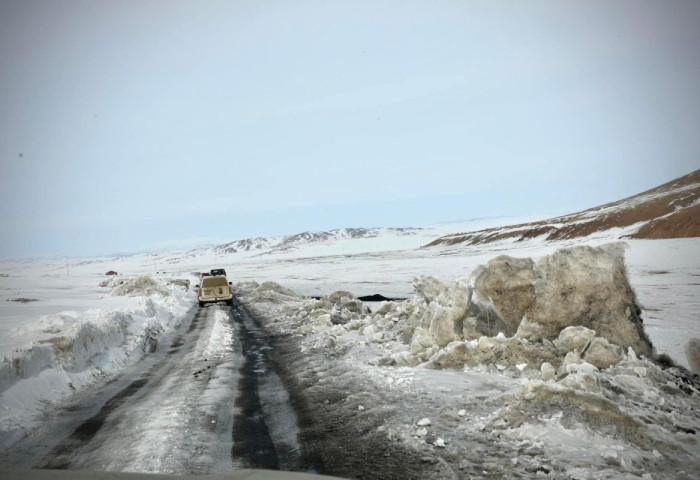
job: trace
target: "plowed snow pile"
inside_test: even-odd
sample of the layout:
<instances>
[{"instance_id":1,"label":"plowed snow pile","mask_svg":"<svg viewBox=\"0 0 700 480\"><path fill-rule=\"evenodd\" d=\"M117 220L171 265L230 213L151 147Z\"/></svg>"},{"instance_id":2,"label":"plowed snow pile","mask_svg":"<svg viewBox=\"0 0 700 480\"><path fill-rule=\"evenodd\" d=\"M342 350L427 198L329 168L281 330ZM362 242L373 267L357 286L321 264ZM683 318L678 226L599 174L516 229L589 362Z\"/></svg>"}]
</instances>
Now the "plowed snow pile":
<instances>
[{"instance_id":1,"label":"plowed snow pile","mask_svg":"<svg viewBox=\"0 0 700 480\"><path fill-rule=\"evenodd\" d=\"M139 276L137 277L117 277L101 282L100 286L110 288L110 294L114 296L148 296L156 293L167 297L169 293L163 284L157 282L149 276Z\"/></svg>"},{"instance_id":2,"label":"plowed snow pile","mask_svg":"<svg viewBox=\"0 0 700 480\"><path fill-rule=\"evenodd\" d=\"M548 475L560 478L692 478L700 469L700 446L696 435L700 427L700 397L698 377L683 369L668 366L668 359L655 359L652 344L644 332L639 306L626 274L622 244L599 247L572 247L535 260L499 256L451 286L432 276L414 279L415 296L403 302L384 302L373 314L349 292L336 292L317 301L302 297L273 283L236 285L244 303L273 334L285 335L285 342L298 342L300 361L289 363L305 381L306 401L317 406L318 420L343 418L359 426L353 434L369 445L391 444L397 449L411 450L425 464L424 478L526 477ZM340 469L334 474L351 474Z\"/></svg>"},{"instance_id":3,"label":"plowed snow pile","mask_svg":"<svg viewBox=\"0 0 700 480\"><path fill-rule=\"evenodd\" d=\"M142 276L133 278L116 277L99 285L110 289L110 295L139 297L136 308L95 308L84 311L68 310L34 319L27 319L25 326L9 331L9 335L23 338L21 334L36 339L25 345L16 344L12 352L6 352L0 366L0 449L8 446L34 425L37 413L47 406L120 369L154 351L161 337L174 331L193 304L193 293L187 288L188 280L158 279ZM100 305L99 298L94 303Z\"/></svg>"}]
</instances>

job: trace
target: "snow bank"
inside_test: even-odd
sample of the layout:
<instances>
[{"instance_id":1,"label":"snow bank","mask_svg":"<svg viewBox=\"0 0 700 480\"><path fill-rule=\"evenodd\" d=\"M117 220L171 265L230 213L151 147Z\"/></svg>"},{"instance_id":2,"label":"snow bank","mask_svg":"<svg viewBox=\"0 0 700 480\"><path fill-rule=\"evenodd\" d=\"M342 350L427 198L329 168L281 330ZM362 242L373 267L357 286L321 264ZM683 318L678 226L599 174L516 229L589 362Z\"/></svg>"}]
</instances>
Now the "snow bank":
<instances>
[{"instance_id":1,"label":"snow bank","mask_svg":"<svg viewBox=\"0 0 700 480\"><path fill-rule=\"evenodd\" d=\"M111 289L110 294L114 296L147 296L157 293L166 297L169 292L162 283L157 282L149 276L139 276L137 277L114 277L100 283L100 287L106 287Z\"/></svg>"},{"instance_id":2,"label":"snow bank","mask_svg":"<svg viewBox=\"0 0 700 480\"><path fill-rule=\"evenodd\" d=\"M598 247L580 246L558 250L551 255L542 257L535 262L528 259L516 259L506 256L497 257L473 273L473 284L480 297L489 299L499 317L507 326L507 334L515 332L524 316L531 322L541 325L541 336L551 341L567 326L578 325L590 328L606 339L625 348L632 347L638 353L648 356L652 354L651 342L643 330L639 306L626 274L623 245L618 242Z\"/></svg>"},{"instance_id":3,"label":"snow bank","mask_svg":"<svg viewBox=\"0 0 700 480\"><path fill-rule=\"evenodd\" d=\"M561 250L535 261L502 256L477 269L469 279L458 279L454 285L448 285L434 277L419 277L414 280L415 296L404 302L385 302L372 314L356 309L343 309L325 298L316 303L305 303L289 314L294 333L308 333L325 324L344 325L377 342L394 342L408 348L398 348L383 361L389 365L416 365L425 363L434 368L459 368L484 364L509 369L523 365L540 372L542 363L547 362L558 368L567 353L575 351L597 368L606 368L619 362L627 348L651 358L652 346L643 329L634 293L627 280L621 247L617 244L597 248L577 247ZM347 292L336 292L330 296L342 302L355 297Z\"/></svg>"},{"instance_id":4,"label":"snow bank","mask_svg":"<svg viewBox=\"0 0 700 480\"><path fill-rule=\"evenodd\" d=\"M566 478L639 478L650 472L672 477L700 469L700 445L695 438L700 428L700 394L698 378L679 367L664 368L653 360L653 348L643 329L634 292L627 281L622 248L617 244L597 248L579 247L563 249L536 260L498 257L451 285L429 276L414 279L415 295L404 302L384 302L372 313L360 307L352 294L341 290L319 300L302 297L275 284L240 283L237 288L245 305L271 330L296 338L309 365L324 365L332 359L345 365L333 376L323 375L313 389L329 388L334 392L347 382L358 392L375 391L358 406L346 398L350 415L376 415L382 419L377 431L386 432L388 442L401 442L432 456L438 448L447 452L440 458L456 472L466 470L478 476L487 471L504 477L553 472ZM445 383L426 387L427 396L414 391L417 374L431 369L435 380L441 370L464 378L455 400L445 393L451 390ZM398 406L388 418L376 396L388 389L399 393L385 393ZM435 424L416 429L416 421L427 415ZM479 452L463 466L459 456L470 451ZM504 382L516 388L495 389ZM691 345L689 359L698 352Z\"/></svg>"},{"instance_id":5,"label":"snow bank","mask_svg":"<svg viewBox=\"0 0 700 480\"><path fill-rule=\"evenodd\" d=\"M590 364L602 370L622 361L624 351L631 347L637 354L652 358L652 346L643 329L635 296L626 276L623 251L619 243L595 248L584 246L562 249L536 260L500 256L477 268L471 277L459 279L451 286L432 276L417 277L413 282L415 296L403 302L383 302L373 314L349 291L337 291L317 301L299 295L272 282L238 284L236 290L249 297L255 308L265 310L281 305L275 312L276 321L283 321L286 332L297 334L326 332L334 338L354 330L375 343L393 344L392 353L382 360L384 364L396 366L425 364L433 368L461 368L465 366L487 365L516 373L525 371L523 366L540 373L543 362L559 369L567 354L574 352Z\"/></svg>"},{"instance_id":6,"label":"snow bank","mask_svg":"<svg viewBox=\"0 0 700 480\"><path fill-rule=\"evenodd\" d=\"M572 464L567 451L583 451L589 458L578 458L567 472L573 478L590 478L586 473L591 464L602 470L613 468L612 476L642 474L653 471L676 478L674 473L685 468L697 472L700 450L695 437L700 424L698 383L691 381L680 371L675 368L664 370L649 360L639 357L630 349L616 365L602 371L578 358L571 358L565 367L568 374L561 379L524 381L519 393L490 419L490 427L502 430L505 436L512 439L531 439L537 431L547 433L545 452L553 459ZM552 429L566 432L565 437L552 435Z\"/></svg>"},{"instance_id":7,"label":"snow bank","mask_svg":"<svg viewBox=\"0 0 700 480\"><path fill-rule=\"evenodd\" d=\"M34 424L36 413L49 402L58 400L93 382L98 378L117 371L155 349L161 334L171 331L181 322L193 303L193 294L180 282L173 283L165 279L157 281L147 277L113 279L100 285L111 289L111 295L126 295L143 297L137 308L110 310L67 311L47 317L39 322L40 334L28 345L16 348L0 362L0 430L2 437L0 448L4 448Z\"/></svg>"},{"instance_id":8,"label":"snow bank","mask_svg":"<svg viewBox=\"0 0 700 480\"><path fill-rule=\"evenodd\" d=\"M115 296L149 296L155 294L166 296L170 295L170 291L169 287L173 286L182 288L186 291L190 286L190 280L186 279L160 278L156 281L152 277L145 275L134 277L113 277L100 283L100 286L110 288L110 295Z\"/></svg>"}]
</instances>

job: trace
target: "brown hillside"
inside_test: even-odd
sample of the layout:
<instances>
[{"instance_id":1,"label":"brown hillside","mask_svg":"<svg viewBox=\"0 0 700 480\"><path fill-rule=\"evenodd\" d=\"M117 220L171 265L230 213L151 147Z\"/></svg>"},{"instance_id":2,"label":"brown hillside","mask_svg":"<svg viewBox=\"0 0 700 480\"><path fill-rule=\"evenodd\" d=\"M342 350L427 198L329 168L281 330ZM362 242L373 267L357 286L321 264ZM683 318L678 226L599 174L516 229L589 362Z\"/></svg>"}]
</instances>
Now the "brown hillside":
<instances>
[{"instance_id":1,"label":"brown hillside","mask_svg":"<svg viewBox=\"0 0 700 480\"><path fill-rule=\"evenodd\" d=\"M441 237L425 246L464 244L475 245L515 238L520 241L542 236L547 240L558 240L584 237L615 228L622 228L640 225L636 232L629 234L629 238L640 238L651 239L700 237L700 169L655 188L627 198L572 214L541 221L505 227L499 227Z\"/></svg>"},{"instance_id":2,"label":"brown hillside","mask_svg":"<svg viewBox=\"0 0 700 480\"><path fill-rule=\"evenodd\" d=\"M645 225L635 234L631 235L631 238L662 239L663 238L677 238L700 237L700 204L696 204L692 206L678 211L665 218L654 220Z\"/></svg>"}]
</instances>

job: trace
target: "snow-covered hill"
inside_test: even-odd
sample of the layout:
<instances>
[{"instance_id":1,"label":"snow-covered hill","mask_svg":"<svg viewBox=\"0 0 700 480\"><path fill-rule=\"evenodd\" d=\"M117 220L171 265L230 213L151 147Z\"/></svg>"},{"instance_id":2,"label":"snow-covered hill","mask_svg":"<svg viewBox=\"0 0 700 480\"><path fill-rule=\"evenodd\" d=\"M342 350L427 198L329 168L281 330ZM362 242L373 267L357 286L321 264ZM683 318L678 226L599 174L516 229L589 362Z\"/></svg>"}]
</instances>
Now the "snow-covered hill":
<instances>
[{"instance_id":1,"label":"snow-covered hill","mask_svg":"<svg viewBox=\"0 0 700 480\"><path fill-rule=\"evenodd\" d=\"M547 220L479 230L444 236L429 243L427 247L462 244L467 245L479 245L503 241L520 242L535 238L551 241L588 238L593 239L601 237L651 239L700 237L700 169L689 174L650 190L624 199L580 212L553 218Z\"/></svg>"},{"instance_id":2,"label":"snow-covered hill","mask_svg":"<svg viewBox=\"0 0 700 480\"><path fill-rule=\"evenodd\" d=\"M421 228L345 228L343 229L336 229L324 232L304 232L292 235L266 238L260 237L243 239L220 245L213 248L215 252L222 254L240 253L265 255L295 251L314 244L329 243L354 239L375 239L381 237L388 237L392 238L418 235L427 229Z\"/></svg>"},{"instance_id":3,"label":"snow-covered hill","mask_svg":"<svg viewBox=\"0 0 700 480\"><path fill-rule=\"evenodd\" d=\"M41 264L41 269L59 273L90 274L103 274L111 269L124 274L167 272L205 271L216 266L226 267L244 262L283 260L340 256L369 255L399 251L414 250L444 235L465 230L491 227L514 221L528 221L544 218L540 216L487 218L437 226L402 228L347 228L318 232L303 232L285 236L244 238L217 245L211 245L185 250L172 250L150 253L121 254L79 259L69 259L47 258L42 261L0 261L0 270L7 272L30 270Z\"/></svg>"},{"instance_id":4,"label":"snow-covered hill","mask_svg":"<svg viewBox=\"0 0 700 480\"><path fill-rule=\"evenodd\" d=\"M172 251L94 258L71 262L70 268L78 272L97 274L112 270L127 273L149 273L178 270L205 271L218 265L224 266L245 261L263 260L276 258L283 259L335 255L345 255L417 248L439 236L454 230L428 227L429 228L349 228L318 232L304 232L286 236L245 238L217 245L205 246L183 251ZM66 270L66 264L57 264L56 268Z\"/></svg>"}]
</instances>

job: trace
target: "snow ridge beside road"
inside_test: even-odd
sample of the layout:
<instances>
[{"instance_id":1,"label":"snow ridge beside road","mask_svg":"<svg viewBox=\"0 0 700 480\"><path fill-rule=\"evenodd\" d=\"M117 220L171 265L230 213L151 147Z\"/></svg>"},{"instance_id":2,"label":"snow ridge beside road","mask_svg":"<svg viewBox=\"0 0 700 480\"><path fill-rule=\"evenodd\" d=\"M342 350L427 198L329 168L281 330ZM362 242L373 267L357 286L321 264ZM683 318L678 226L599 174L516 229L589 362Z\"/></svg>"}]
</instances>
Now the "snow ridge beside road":
<instances>
[{"instance_id":1,"label":"snow ridge beside road","mask_svg":"<svg viewBox=\"0 0 700 480\"><path fill-rule=\"evenodd\" d=\"M552 342L530 322L507 338L502 332L491 332L476 338L458 338L479 325L460 320L469 312L470 279L458 280L455 288L434 279L422 279L415 296L402 303L386 302L371 313L348 292L337 292L315 301L274 283L241 283L235 287L242 301L261 324L285 345L283 359L299 381L299 393L314 413L315 427L308 433L334 431L343 443L325 437L318 445L328 474L393 479L397 470L404 478L480 478L535 477L542 474L570 478L689 478L700 469L700 447L696 438L700 428L700 395L698 379L683 368L664 368L629 348L621 348L588 327L572 325L562 329ZM440 339L457 325L463 325L458 335L444 343ZM634 322L634 312L623 309L623 316L609 316L613 322L623 321L626 314ZM619 255L604 248L592 253L596 255ZM568 302L567 298L554 296L551 301ZM587 253L584 248L564 255ZM563 257L556 254L544 262Z\"/></svg>"},{"instance_id":2,"label":"snow ridge beside road","mask_svg":"<svg viewBox=\"0 0 700 480\"><path fill-rule=\"evenodd\" d=\"M122 303L131 306L78 310L65 310L58 313L43 315L33 321L25 321L23 326L9 330L9 335L20 339L28 336L31 340L23 346L17 346L11 351L3 351L4 358L0 366L0 449L5 449L36 425L38 414L50 405L54 405L83 388L118 371L156 349L159 339L166 337L180 324L194 304L194 293L189 288L189 280L142 277L117 277L101 284L104 294L94 304L108 303L111 307L115 303L108 297L126 295L134 298ZM86 288L82 296L89 297L91 292ZM36 284L40 286L42 279L36 278ZM99 283L94 277L90 280Z\"/></svg>"}]
</instances>

